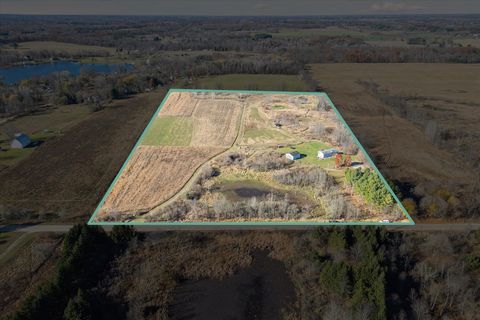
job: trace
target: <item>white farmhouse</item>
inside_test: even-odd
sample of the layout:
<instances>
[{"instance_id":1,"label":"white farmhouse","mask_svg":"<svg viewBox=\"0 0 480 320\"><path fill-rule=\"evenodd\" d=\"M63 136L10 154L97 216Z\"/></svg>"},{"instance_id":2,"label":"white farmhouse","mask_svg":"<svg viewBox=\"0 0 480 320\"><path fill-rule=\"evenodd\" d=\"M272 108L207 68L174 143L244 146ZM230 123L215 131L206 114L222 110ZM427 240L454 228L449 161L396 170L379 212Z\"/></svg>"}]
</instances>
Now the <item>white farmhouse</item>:
<instances>
[{"instance_id":1,"label":"white farmhouse","mask_svg":"<svg viewBox=\"0 0 480 320\"><path fill-rule=\"evenodd\" d=\"M292 151L285 154L285 155L287 159L292 160L296 160L301 158L301 154L299 152L295 151Z\"/></svg>"},{"instance_id":2,"label":"white farmhouse","mask_svg":"<svg viewBox=\"0 0 480 320\"><path fill-rule=\"evenodd\" d=\"M11 142L11 148L14 149L21 149L25 148L32 143L31 139L26 135L22 133L18 133L14 135L16 136L15 137Z\"/></svg>"},{"instance_id":3,"label":"white farmhouse","mask_svg":"<svg viewBox=\"0 0 480 320\"><path fill-rule=\"evenodd\" d=\"M320 159L325 159L330 158L336 155L339 151L335 149L325 149L323 150L319 150L317 156Z\"/></svg>"}]
</instances>

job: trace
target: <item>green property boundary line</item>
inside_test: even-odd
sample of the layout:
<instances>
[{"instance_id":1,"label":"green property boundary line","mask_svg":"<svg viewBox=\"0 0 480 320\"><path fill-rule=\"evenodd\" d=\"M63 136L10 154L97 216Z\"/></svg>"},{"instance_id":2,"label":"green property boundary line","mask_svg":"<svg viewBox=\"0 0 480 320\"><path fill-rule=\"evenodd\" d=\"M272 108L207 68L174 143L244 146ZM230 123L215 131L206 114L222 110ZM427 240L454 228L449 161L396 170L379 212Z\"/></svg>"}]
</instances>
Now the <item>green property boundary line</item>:
<instances>
[{"instance_id":1,"label":"green property boundary line","mask_svg":"<svg viewBox=\"0 0 480 320\"><path fill-rule=\"evenodd\" d=\"M116 225L149 226L168 226L183 227L202 226L250 226L254 227L261 226L274 226L278 227L285 226L330 226L334 225L381 226L396 226L416 225L397 196L372 160L370 156L348 125L329 97L325 92L299 92L277 91L228 90L192 89L181 89L171 88L167 93L133 148L105 194L87 223L89 225L103 225L101 226ZM381 179L397 203L400 207L408 222L393 222L389 223L375 222L311 222L307 221L303 222L296 221L286 222L170 222L166 221L162 222L95 222L94 219L98 213L129 162L138 146L140 145L164 104L172 92L202 92L225 93L265 94L309 95L314 95L324 97L330 104L332 108L347 130L352 135L354 140L366 157L370 164Z\"/></svg>"}]
</instances>

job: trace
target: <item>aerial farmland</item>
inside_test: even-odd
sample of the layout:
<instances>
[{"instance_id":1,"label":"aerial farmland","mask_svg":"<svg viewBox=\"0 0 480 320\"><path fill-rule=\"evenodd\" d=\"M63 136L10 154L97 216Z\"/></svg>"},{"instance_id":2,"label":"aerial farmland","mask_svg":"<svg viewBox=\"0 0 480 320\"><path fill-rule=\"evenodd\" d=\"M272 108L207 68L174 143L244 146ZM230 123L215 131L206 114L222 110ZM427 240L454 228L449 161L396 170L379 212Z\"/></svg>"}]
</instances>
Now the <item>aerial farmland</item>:
<instances>
[{"instance_id":1,"label":"aerial farmland","mask_svg":"<svg viewBox=\"0 0 480 320\"><path fill-rule=\"evenodd\" d=\"M322 94L205 90L171 90L143 134L91 219L91 223L263 223L345 223L349 222L378 223L410 223L408 215L349 129L326 95Z\"/></svg>"}]
</instances>

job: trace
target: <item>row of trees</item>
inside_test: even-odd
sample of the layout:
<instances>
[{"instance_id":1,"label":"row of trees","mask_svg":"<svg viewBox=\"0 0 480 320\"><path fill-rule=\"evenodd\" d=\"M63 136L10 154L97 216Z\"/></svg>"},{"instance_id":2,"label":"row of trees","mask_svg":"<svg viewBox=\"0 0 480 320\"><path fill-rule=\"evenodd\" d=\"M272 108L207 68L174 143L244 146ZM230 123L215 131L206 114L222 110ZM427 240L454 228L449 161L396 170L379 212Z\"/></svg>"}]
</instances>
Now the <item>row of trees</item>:
<instances>
[{"instance_id":1,"label":"row of trees","mask_svg":"<svg viewBox=\"0 0 480 320\"><path fill-rule=\"evenodd\" d=\"M116 255L121 254L130 240L137 236L135 232L131 227L115 226L110 234L106 234L101 228L82 225L75 225L66 235L63 242L60 259L57 263L56 271L51 280L39 288L36 293L26 299L16 313L8 319L16 319L53 319L75 320L86 319L121 319L123 314L106 310L105 306L113 302L107 297L93 290L108 269L108 265Z\"/></svg>"},{"instance_id":2,"label":"row of trees","mask_svg":"<svg viewBox=\"0 0 480 320\"><path fill-rule=\"evenodd\" d=\"M359 194L369 203L381 208L384 208L393 204L394 203L394 199L377 173L369 169L362 170L360 169L353 170L347 169L345 172L345 177L347 184L351 186L355 192Z\"/></svg>"}]
</instances>

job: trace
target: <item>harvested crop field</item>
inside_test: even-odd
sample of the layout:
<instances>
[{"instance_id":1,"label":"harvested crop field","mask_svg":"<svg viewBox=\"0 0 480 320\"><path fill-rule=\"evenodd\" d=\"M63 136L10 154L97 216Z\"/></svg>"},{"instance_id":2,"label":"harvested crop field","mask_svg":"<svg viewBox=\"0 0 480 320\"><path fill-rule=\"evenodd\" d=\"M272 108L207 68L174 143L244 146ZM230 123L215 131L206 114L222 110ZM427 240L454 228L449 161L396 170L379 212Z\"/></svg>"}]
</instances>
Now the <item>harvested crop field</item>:
<instances>
[{"instance_id":1,"label":"harvested crop field","mask_svg":"<svg viewBox=\"0 0 480 320\"><path fill-rule=\"evenodd\" d=\"M210 101L206 100L199 102L193 115L194 119L193 126L193 132L191 144L193 146L222 146L229 147L234 141L238 132L239 122L242 111L242 105L238 101L230 100Z\"/></svg>"},{"instance_id":2,"label":"harvested crop field","mask_svg":"<svg viewBox=\"0 0 480 320\"><path fill-rule=\"evenodd\" d=\"M151 209L176 194L189 179L197 168L203 163L216 154L223 150L219 148L191 147L176 147L164 146L160 147L148 146L138 146L105 202L103 207L98 216L100 217L105 214L126 213L137 213Z\"/></svg>"},{"instance_id":3,"label":"harvested crop field","mask_svg":"<svg viewBox=\"0 0 480 320\"><path fill-rule=\"evenodd\" d=\"M187 116L187 117L191 116L199 100L194 99L194 96L187 92L173 92L170 93L161 110L158 115L159 117L164 116Z\"/></svg>"}]
</instances>

